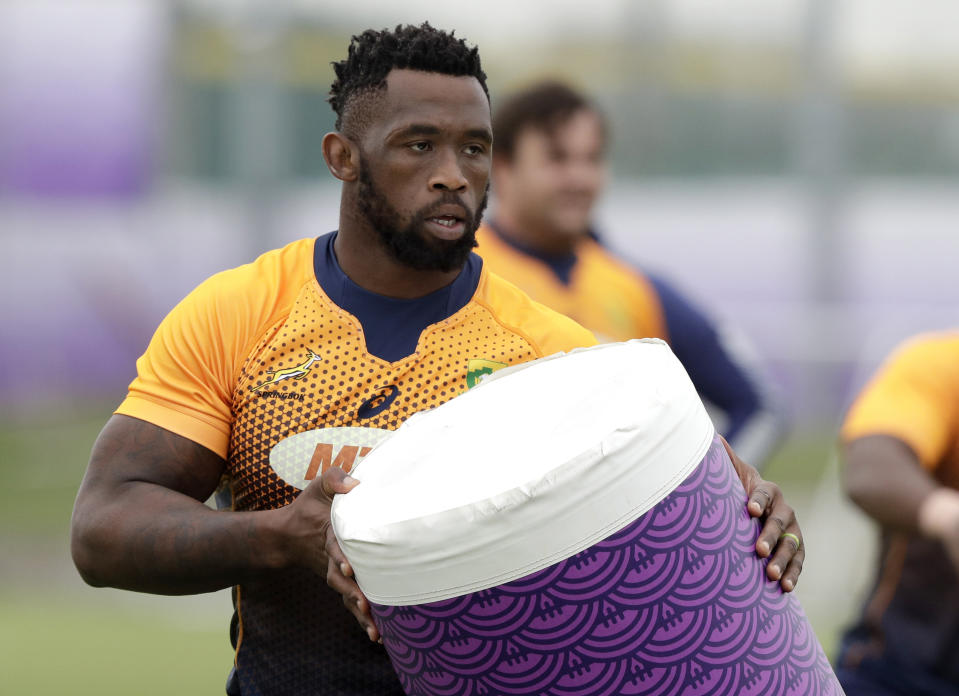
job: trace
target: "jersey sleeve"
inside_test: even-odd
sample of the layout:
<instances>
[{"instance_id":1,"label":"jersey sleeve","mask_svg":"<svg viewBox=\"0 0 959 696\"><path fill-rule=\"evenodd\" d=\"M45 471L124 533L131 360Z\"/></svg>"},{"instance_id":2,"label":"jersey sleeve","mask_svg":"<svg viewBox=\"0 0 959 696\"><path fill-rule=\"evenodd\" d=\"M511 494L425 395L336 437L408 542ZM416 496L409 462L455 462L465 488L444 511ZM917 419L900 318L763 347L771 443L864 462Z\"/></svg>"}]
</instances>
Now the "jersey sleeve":
<instances>
[{"instance_id":1,"label":"jersey sleeve","mask_svg":"<svg viewBox=\"0 0 959 696\"><path fill-rule=\"evenodd\" d=\"M887 435L901 440L913 450L924 467L933 471L950 451L959 433L959 333L919 336L897 349L860 393L847 413L840 436L846 442L869 435Z\"/></svg>"},{"instance_id":2,"label":"jersey sleeve","mask_svg":"<svg viewBox=\"0 0 959 696\"><path fill-rule=\"evenodd\" d=\"M200 285L175 307L160 324L143 355L137 360L137 374L116 413L144 420L196 442L225 458L228 454L232 417L233 392L240 366L256 339L282 314L284 276L282 253L272 258L265 256L253 263L215 275Z\"/></svg>"}]
</instances>

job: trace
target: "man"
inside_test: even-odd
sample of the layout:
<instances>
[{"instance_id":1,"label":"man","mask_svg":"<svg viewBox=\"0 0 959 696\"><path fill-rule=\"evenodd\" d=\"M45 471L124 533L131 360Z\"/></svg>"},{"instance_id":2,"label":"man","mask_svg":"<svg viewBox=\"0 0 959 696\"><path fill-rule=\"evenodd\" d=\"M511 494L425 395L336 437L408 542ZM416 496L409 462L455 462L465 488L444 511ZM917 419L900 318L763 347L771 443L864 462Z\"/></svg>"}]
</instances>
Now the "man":
<instances>
[{"instance_id":1,"label":"man","mask_svg":"<svg viewBox=\"0 0 959 696\"><path fill-rule=\"evenodd\" d=\"M881 525L882 531L878 569L874 587L855 626L845 634L836 670L848 696L942 696L959 694L959 331L921 336L900 347L880 370L851 406L842 430L842 453L845 461L844 484L850 498Z\"/></svg>"},{"instance_id":2,"label":"man","mask_svg":"<svg viewBox=\"0 0 959 696\"><path fill-rule=\"evenodd\" d=\"M529 300L513 286L486 271L471 250L487 196L492 139L488 94L478 54L461 40L426 24L353 36L347 60L337 63L330 101L337 114L337 130L322 141L328 167L342 183L339 231L265 254L251 264L216 275L197 288L163 321L142 358L128 395L97 440L74 510L71 551L82 575L90 584L169 594L205 592L233 585L236 610L231 632L237 658L227 686L228 694L401 694L369 609L334 538L329 520L331 497L358 484L344 472L375 442L415 412L436 406L462 392L484 371L593 343L591 334L571 320ZM753 516L768 515L756 552L771 556L767 572L788 590L796 584L804 554L794 514L775 487L737 459ZM225 478L233 510L213 511L201 504Z\"/></svg>"},{"instance_id":3,"label":"man","mask_svg":"<svg viewBox=\"0 0 959 696\"><path fill-rule=\"evenodd\" d=\"M668 341L706 403L714 408L724 434L741 456L760 467L782 436L785 421L768 394L732 350L743 342L731 341L729 331L718 331L706 316L660 278L637 271L616 258L597 241L591 222L594 206L605 182L606 125L598 107L578 92L561 83L543 81L511 96L497 108L493 118L496 143L493 165L493 181L496 204L495 217L478 232L479 252L490 270L509 279L535 299L571 317L593 331L602 340L620 341L638 337L658 337Z\"/></svg>"}]
</instances>

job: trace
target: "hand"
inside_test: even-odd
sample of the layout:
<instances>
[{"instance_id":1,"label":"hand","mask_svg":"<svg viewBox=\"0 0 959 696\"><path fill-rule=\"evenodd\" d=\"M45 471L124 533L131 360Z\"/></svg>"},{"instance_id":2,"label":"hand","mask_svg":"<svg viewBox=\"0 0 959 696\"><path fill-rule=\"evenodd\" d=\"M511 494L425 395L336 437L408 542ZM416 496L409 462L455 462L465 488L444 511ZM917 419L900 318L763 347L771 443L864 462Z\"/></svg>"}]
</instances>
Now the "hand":
<instances>
[{"instance_id":1,"label":"hand","mask_svg":"<svg viewBox=\"0 0 959 696\"><path fill-rule=\"evenodd\" d=\"M379 631L375 625L369 603L354 579L353 571L337 542L330 519L330 509L334 495L350 492L360 482L338 467L332 467L308 485L289 508L301 518L300 528L306 530L300 539L305 542L304 556L307 560L306 565L320 575L325 575L328 585L342 596L344 605L354 616L372 641L382 642Z\"/></svg>"},{"instance_id":2,"label":"hand","mask_svg":"<svg viewBox=\"0 0 959 696\"><path fill-rule=\"evenodd\" d=\"M771 557L766 570L767 577L779 581L784 593L794 589L802 569L805 553L803 538L793 508L785 502L780 488L774 483L764 480L755 469L741 460L735 453L724 438L720 438L740 478L748 497L747 508L750 515L765 521L755 547L757 554L762 558Z\"/></svg>"},{"instance_id":3,"label":"hand","mask_svg":"<svg viewBox=\"0 0 959 696\"><path fill-rule=\"evenodd\" d=\"M922 501L918 511L918 520L919 530L924 534L939 541L944 547L957 573L959 573L959 490L939 486Z\"/></svg>"}]
</instances>

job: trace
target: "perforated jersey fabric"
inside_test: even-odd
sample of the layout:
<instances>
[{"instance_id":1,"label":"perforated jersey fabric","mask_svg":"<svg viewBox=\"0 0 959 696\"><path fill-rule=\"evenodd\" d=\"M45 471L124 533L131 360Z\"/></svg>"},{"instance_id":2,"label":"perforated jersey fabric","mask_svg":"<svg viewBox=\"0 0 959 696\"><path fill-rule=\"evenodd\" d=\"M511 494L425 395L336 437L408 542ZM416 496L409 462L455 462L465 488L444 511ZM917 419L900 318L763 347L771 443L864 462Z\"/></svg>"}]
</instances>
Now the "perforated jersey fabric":
<instances>
[{"instance_id":1,"label":"perforated jersey fabric","mask_svg":"<svg viewBox=\"0 0 959 696\"><path fill-rule=\"evenodd\" d=\"M501 367L595 343L593 335L571 320L530 300L520 290L483 269L478 271L475 291L446 317L422 328L413 353L391 363L367 352L361 321L331 300L315 276L315 254L332 253L331 237L301 240L261 256L255 262L211 277L180 303L162 323L137 365L138 374L117 412L145 420L197 442L226 458L226 482L234 510L268 510L292 503L303 485L334 464L350 470L382 433L392 431L414 413L437 406L463 392L482 375ZM291 569L268 574L236 587L234 641L237 665L230 682L245 696L257 694L402 694L383 646L371 643L324 579L307 570ZM307 447L288 446L296 435ZM469 267L481 269L477 258Z\"/></svg>"}]
</instances>

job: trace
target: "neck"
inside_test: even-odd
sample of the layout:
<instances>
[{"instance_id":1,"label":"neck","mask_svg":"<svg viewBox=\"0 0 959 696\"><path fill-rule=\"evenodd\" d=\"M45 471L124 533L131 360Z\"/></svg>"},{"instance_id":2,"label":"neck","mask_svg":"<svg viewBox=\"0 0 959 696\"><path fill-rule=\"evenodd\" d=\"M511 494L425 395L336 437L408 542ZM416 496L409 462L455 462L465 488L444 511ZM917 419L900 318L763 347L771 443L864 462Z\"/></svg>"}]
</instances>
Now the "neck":
<instances>
[{"instance_id":1,"label":"neck","mask_svg":"<svg viewBox=\"0 0 959 696\"><path fill-rule=\"evenodd\" d=\"M557 231L544 222L530 219L525 216L519 215L508 207L501 207L496 212L496 221L503 234L521 245L546 255L557 256L566 255L574 253L579 241L579 235L570 235Z\"/></svg>"},{"instance_id":2,"label":"neck","mask_svg":"<svg viewBox=\"0 0 959 696\"><path fill-rule=\"evenodd\" d=\"M449 271L426 271L413 269L397 261L383 245L376 231L370 227L366 219L343 200L341 204L338 233L334 242L334 250L341 269L357 285L371 292L390 297L402 299L412 299L427 295L452 283L460 273L461 269Z\"/></svg>"}]
</instances>

